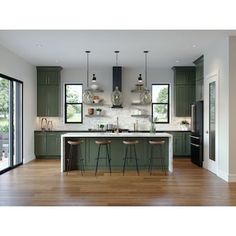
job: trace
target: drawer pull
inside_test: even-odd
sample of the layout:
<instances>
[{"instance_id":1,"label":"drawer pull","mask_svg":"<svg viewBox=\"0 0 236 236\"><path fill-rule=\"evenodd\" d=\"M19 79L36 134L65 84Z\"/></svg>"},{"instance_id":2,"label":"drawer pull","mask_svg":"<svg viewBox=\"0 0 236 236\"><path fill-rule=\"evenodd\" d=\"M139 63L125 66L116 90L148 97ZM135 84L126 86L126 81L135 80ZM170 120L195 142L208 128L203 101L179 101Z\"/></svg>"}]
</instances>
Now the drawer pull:
<instances>
[{"instance_id":1,"label":"drawer pull","mask_svg":"<svg viewBox=\"0 0 236 236\"><path fill-rule=\"evenodd\" d=\"M196 139L200 139L200 137L196 136L189 135L191 136L189 137Z\"/></svg>"},{"instance_id":2,"label":"drawer pull","mask_svg":"<svg viewBox=\"0 0 236 236\"><path fill-rule=\"evenodd\" d=\"M190 143L192 145L196 147L200 147L201 146L196 144Z\"/></svg>"}]
</instances>

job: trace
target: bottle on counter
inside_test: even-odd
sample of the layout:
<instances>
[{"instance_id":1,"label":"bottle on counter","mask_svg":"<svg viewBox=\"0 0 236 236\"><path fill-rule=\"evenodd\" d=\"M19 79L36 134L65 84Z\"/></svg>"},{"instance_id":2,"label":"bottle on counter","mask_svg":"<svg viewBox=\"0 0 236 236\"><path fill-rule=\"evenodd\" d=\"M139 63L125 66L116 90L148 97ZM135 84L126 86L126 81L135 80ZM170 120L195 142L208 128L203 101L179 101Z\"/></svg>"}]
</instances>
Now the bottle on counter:
<instances>
[{"instance_id":1,"label":"bottle on counter","mask_svg":"<svg viewBox=\"0 0 236 236\"><path fill-rule=\"evenodd\" d=\"M138 131L138 120L136 120L134 124L134 131Z\"/></svg>"},{"instance_id":2,"label":"bottle on counter","mask_svg":"<svg viewBox=\"0 0 236 236\"><path fill-rule=\"evenodd\" d=\"M156 133L156 129L155 124L154 122L151 122L150 129L150 133Z\"/></svg>"}]
</instances>

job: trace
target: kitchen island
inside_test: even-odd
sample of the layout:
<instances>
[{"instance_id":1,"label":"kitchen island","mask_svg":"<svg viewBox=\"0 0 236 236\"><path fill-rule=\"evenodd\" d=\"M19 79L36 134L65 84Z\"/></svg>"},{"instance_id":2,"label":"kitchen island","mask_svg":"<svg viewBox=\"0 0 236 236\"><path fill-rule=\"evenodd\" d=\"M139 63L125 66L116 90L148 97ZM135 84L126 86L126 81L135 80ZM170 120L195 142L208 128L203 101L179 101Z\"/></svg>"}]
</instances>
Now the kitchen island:
<instances>
[{"instance_id":1,"label":"kitchen island","mask_svg":"<svg viewBox=\"0 0 236 236\"><path fill-rule=\"evenodd\" d=\"M124 146L122 142L124 140L137 140L140 142L136 145L139 164L140 170L147 170L149 162L150 152L150 148L148 142L150 140L165 140L164 149L163 151L165 159L164 163L166 168L171 172L173 172L173 136L168 133L137 133L139 132L131 133L119 133L99 132L95 133L83 132L85 133L77 132L79 133L74 132L72 133L66 133L61 135L61 172L66 171L65 158L68 154L69 148L67 142L69 140L74 140L79 139L84 141L81 148L85 164L85 170L94 170L96 161L98 146L95 142L95 140L108 139L112 141L111 148L111 164L112 170L121 171L122 169L124 154ZM75 156L74 161L72 168L74 169L79 169L78 160L78 155ZM105 159L99 166L99 170L107 170L107 163ZM160 155L160 150L155 151L155 155ZM132 169L132 163L129 163L131 167L126 167ZM158 170L161 167L157 165Z\"/></svg>"}]
</instances>

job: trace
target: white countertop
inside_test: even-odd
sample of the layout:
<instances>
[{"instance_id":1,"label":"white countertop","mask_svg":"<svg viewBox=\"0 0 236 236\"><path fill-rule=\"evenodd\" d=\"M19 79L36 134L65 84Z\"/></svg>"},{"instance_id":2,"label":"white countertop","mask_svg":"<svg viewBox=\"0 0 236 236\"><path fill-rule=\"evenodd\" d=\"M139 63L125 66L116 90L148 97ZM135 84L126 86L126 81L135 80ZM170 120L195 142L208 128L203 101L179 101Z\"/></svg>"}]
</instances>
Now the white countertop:
<instances>
[{"instance_id":1,"label":"white countertop","mask_svg":"<svg viewBox=\"0 0 236 236\"><path fill-rule=\"evenodd\" d=\"M61 135L62 138L69 137L103 137L107 138L107 137L111 138L113 137L115 138L124 137L145 138L145 137L150 138L148 137L153 138L164 137L171 138L172 136L171 134L167 133L158 133L158 132L153 134L149 133L137 133L139 132L131 133L126 132L120 133L116 133L96 132L98 133L93 132L89 133L91 132L74 132L72 133L66 133Z\"/></svg>"}]
</instances>

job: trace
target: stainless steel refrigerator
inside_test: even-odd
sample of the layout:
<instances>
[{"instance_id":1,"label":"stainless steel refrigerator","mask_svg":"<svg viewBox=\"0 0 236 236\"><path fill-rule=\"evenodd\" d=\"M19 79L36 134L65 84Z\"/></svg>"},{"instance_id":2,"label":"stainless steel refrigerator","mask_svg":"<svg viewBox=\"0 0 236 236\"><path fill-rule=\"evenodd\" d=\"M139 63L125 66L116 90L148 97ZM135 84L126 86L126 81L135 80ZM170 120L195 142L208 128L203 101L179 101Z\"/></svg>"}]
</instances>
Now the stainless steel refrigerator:
<instances>
[{"instance_id":1,"label":"stainless steel refrigerator","mask_svg":"<svg viewBox=\"0 0 236 236\"><path fill-rule=\"evenodd\" d=\"M203 161L203 115L203 101L198 101L191 105L191 133L190 137L191 143L190 141L191 149L191 161L195 164L201 167L202 167Z\"/></svg>"}]
</instances>

